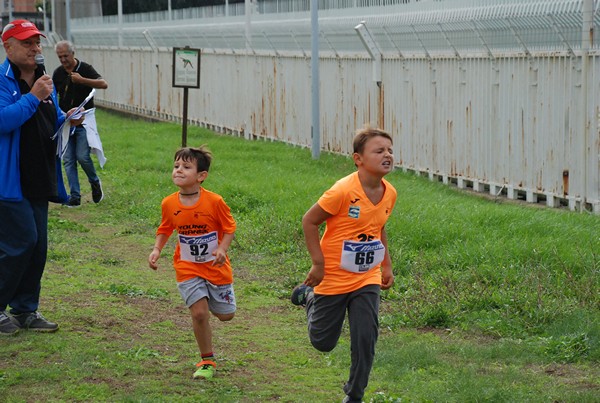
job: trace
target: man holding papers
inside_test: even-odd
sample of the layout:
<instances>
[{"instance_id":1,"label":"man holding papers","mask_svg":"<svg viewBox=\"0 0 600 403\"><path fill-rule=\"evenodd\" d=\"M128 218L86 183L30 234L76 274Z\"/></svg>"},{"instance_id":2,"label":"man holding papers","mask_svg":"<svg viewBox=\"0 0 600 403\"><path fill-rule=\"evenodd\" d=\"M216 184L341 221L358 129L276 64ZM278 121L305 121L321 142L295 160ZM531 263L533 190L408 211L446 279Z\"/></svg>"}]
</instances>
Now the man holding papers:
<instances>
[{"instance_id":1,"label":"man holding papers","mask_svg":"<svg viewBox=\"0 0 600 403\"><path fill-rule=\"evenodd\" d=\"M68 41L60 41L55 45L55 50L61 64L53 73L53 80L59 95L59 103L62 110L66 111L79 106L83 103L93 89L108 89L108 84L92 66L75 58L73 44ZM95 203L99 203L103 197L101 182L97 175L90 153L90 145L85 127L81 124L77 126L69 138L68 145L63 160L70 191L70 195L67 205L71 207L78 207L81 203L81 197L77 166L78 162L86 174L92 190L92 198ZM83 106L87 110L94 109L93 97ZM97 137L97 132L92 127L93 135Z\"/></svg>"},{"instance_id":2,"label":"man holding papers","mask_svg":"<svg viewBox=\"0 0 600 403\"><path fill-rule=\"evenodd\" d=\"M14 335L23 330L42 332L55 332L59 325L46 319L38 311L40 302L41 282L46 263L48 246L48 216L49 202L63 203L68 199L62 180L61 164L57 156L57 141L54 135L67 116L59 108L55 89L50 76L45 73L42 65L36 64L36 57L41 54L41 33L32 22L20 19L6 24L2 30L1 39L7 58L0 66L0 337ZM69 124L78 125L82 122L82 118L70 120Z\"/></svg>"}]
</instances>

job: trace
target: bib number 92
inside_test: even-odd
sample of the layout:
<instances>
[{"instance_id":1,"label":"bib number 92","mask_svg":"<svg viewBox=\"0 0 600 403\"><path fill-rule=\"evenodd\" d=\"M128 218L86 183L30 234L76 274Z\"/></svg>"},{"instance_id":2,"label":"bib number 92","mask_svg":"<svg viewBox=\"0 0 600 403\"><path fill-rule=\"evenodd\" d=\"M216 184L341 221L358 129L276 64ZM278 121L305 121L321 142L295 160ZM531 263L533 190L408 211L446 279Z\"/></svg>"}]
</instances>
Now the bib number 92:
<instances>
[{"instance_id":1,"label":"bib number 92","mask_svg":"<svg viewBox=\"0 0 600 403\"><path fill-rule=\"evenodd\" d=\"M194 236L189 236L179 235L180 256L181 260L197 263L202 263L214 260L214 256L211 254L218 248L218 235L216 231L210 233Z\"/></svg>"},{"instance_id":2,"label":"bib number 92","mask_svg":"<svg viewBox=\"0 0 600 403\"><path fill-rule=\"evenodd\" d=\"M191 244L193 245L189 245L190 250L190 254L193 256L204 256L208 255L207 248L208 250L208 245L206 244L201 244L197 245L195 244Z\"/></svg>"}]
</instances>

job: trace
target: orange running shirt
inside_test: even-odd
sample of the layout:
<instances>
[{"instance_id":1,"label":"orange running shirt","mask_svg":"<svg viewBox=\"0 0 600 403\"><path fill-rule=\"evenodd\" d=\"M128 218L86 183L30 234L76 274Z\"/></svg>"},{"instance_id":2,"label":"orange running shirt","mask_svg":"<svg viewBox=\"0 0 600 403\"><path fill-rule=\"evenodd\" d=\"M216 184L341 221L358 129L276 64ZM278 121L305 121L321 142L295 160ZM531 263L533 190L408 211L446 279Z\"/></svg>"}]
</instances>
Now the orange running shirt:
<instances>
[{"instance_id":1,"label":"orange running shirt","mask_svg":"<svg viewBox=\"0 0 600 403\"><path fill-rule=\"evenodd\" d=\"M373 205L364 192L357 171L336 182L329 190L324 193L318 201L318 205L332 216L326 220L326 228L320 242L325 261L325 275L323 280L315 289L315 293L323 295L334 295L352 292L367 285L381 285L381 257L384 250L380 241L382 230L392 211L396 201L397 193L394 187L386 180L381 179L385 188L383 198L377 205ZM367 250L371 253L355 252L358 250ZM342 268L342 258L344 262L346 269Z\"/></svg>"},{"instance_id":2,"label":"orange running shirt","mask_svg":"<svg viewBox=\"0 0 600 403\"><path fill-rule=\"evenodd\" d=\"M161 205L162 209L162 221L157 230L157 235L162 234L169 236L176 230L178 239L173 259L177 282L182 282L195 277L200 277L216 285L232 284L233 280L231 264L228 257L221 267L213 266L211 251L221 242L224 233L233 234L236 229L236 223L227 205L221 196L205 189L201 188L199 200L194 206L183 206L179 200L179 191L164 198ZM198 262L189 260L196 258Z\"/></svg>"}]
</instances>

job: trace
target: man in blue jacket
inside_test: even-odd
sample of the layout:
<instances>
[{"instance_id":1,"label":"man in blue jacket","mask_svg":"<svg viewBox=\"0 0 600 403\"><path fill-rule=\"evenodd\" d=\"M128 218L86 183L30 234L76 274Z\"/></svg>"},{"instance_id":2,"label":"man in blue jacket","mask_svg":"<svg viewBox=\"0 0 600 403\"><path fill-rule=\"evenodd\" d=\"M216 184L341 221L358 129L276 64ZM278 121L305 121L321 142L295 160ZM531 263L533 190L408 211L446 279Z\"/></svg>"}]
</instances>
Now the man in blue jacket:
<instances>
[{"instance_id":1,"label":"man in blue jacket","mask_svg":"<svg viewBox=\"0 0 600 403\"><path fill-rule=\"evenodd\" d=\"M45 319L38 311L42 275L45 267L47 252L48 202L66 202L66 195L57 154L57 145L54 134L67 117L60 109L51 77L46 74L43 67L36 64L35 56L41 53L40 36L44 36L34 24L26 20L15 20L4 26L1 37L7 58L0 66L0 335L14 335L21 329L48 332L55 332L59 326ZM10 305L10 314L6 311Z\"/></svg>"}]
</instances>

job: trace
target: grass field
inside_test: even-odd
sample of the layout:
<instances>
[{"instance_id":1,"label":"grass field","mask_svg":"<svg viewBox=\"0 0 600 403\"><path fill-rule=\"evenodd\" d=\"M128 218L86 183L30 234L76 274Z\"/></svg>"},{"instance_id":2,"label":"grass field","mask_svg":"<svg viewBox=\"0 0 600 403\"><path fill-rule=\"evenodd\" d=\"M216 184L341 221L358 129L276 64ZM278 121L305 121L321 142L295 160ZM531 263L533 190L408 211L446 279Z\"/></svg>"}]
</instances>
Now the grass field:
<instances>
[{"instance_id":1,"label":"grass field","mask_svg":"<svg viewBox=\"0 0 600 403\"><path fill-rule=\"evenodd\" d=\"M326 154L312 161L310 151L273 142L251 142L189 127L188 145L208 144L216 157L205 187L221 194L230 206L239 226L230 251L239 310L231 323L213 322L215 351L219 362L217 378L207 382L191 380L198 354L187 310L179 298L170 261L174 246L173 239L165 247L158 271L149 270L147 262L160 216L161 199L175 190L170 178L173 154L181 142L181 128L173 124L134 120L100 110L97 117L108 162L100 174L107 197L96 206L83 179L83 204L75 210L53 204L50 213L50 252L42 289L41 313L62 325L56 334L21 332L18 336L0 339L0 402L69 401L164 402L336 402L344 398L341 389L349 368L349 343L347 331L334 351L324 355L310 347L303 310L289 303L290 290L305 277L310 261L303 244L300 217L330 185L355 169L350 158ZM400 195L387 229L397 283L382 295L381 336L365 402L600 402L600 216L485 198L450 188L398 170L388 176Z\"/></svg>"}]
</instances>

